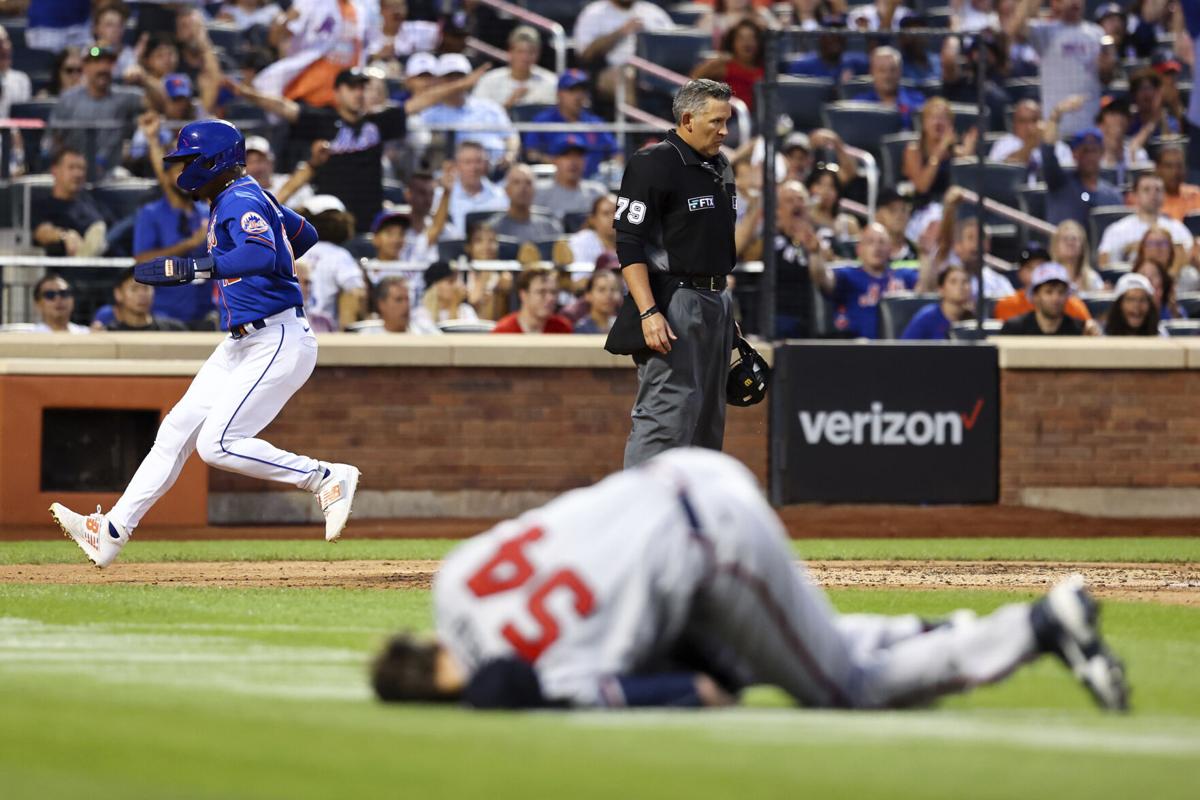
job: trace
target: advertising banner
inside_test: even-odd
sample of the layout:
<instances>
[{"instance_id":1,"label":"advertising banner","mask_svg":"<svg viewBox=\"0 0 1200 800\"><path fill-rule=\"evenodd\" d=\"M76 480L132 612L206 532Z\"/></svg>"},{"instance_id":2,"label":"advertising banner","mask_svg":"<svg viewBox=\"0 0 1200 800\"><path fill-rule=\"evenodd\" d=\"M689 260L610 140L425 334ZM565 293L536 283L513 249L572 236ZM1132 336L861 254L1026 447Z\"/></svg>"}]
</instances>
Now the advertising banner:
<instances>
[{"instance_id":1,"label":"advertising banner","mask_svg":"<svg viewBox=\"0 0 1200 800\"><path fill-rule=\"evenodd\" d=\"M812 342L776 346L771 395L771 495L774 503L989 503L998 500L998 361L996 348L980 343L892 343Z\"/></svg>"}]
</instances>

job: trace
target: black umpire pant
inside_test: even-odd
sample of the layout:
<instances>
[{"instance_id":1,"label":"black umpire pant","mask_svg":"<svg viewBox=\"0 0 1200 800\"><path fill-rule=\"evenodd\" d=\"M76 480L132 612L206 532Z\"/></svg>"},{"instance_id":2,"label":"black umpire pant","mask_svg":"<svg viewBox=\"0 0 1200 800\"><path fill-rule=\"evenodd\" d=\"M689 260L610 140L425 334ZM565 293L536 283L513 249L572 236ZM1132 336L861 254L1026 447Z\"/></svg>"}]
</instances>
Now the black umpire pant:
<instances>
[{"instance_id":1,"label":"black umpire pant","mask_svg":"<svg viewBox=\"0 0 1200 800\"><path fill-rule=\"evenodd\" d=\"M682 287L675 291L668 304L665 316L677 339L671 342L672 349L667 355L646 350L635 356L638 372L638 390L632 413L632 428L625 451L624 466L628 468L641 463L664 451L678 447L695 446L721 451L724 437L726 402L725 389L733 345L732 299L724 292Z\"/></svg>"}]
</instances>

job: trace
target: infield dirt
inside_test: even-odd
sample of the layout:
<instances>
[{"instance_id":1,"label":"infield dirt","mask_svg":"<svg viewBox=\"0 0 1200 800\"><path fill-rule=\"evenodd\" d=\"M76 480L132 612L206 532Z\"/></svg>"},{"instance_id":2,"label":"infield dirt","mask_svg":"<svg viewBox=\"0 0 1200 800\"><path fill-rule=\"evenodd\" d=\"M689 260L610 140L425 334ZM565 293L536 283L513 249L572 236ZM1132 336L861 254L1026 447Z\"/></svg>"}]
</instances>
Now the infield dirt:
<instances>
[{"instance_id":1,"label":"infield dirt","mask_svg":"<svg viewBox=\"0 0 1200 800\"><path fill-rule=\"evenodd\" d=\"M806 564L815 580L826 588L937 590L942 589L1046 590L1065 575L1080 571L1096 595L1115 599L1148 601L1175 605L1200 606L1200 564L1020 562L990 561L817 561ZM435 560L352 560L344 561L272 561L121 563L102 571L85 564L0 565L0 582L266 588L428 589L439 563Z\"/></svg>"}]
</instances>

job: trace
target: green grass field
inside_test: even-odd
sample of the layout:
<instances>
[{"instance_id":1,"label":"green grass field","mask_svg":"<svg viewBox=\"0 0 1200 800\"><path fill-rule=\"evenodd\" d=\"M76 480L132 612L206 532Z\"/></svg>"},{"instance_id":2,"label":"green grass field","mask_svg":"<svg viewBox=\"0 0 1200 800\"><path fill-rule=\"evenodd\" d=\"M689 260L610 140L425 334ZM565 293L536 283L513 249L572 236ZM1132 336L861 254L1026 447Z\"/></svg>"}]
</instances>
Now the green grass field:
<instances>
[{"instance_id":1,"label":"green grass field","mask_svg":"<svg viewBox=\"0 0 1200 800\"><path fill-rule=\"evenodd\" d=\"M450 708L382 707L371 700L365 678L366 661L386 635L399 628L429 629L429 594L412 590L238 589L141 586L65 586L0 583L0 798L171 798L486 797L682 797L1011 798L1196 797L1200 761L1200 609L1129 601L1105 604L1105 631L1127 661L1134 686L1134 714L1119 718L1100 714L1062 667L1045 658L1003 685L952 699L930 711L879 713L810 712L787 708L775 691L752 690L743 709L715 712L480 714ZM1062 540L804 541L796 547L810 558L908 558L1145 561L1200 561L1200 539ZM145 542L130 547L123 561L357 558L438 558L450 545L444 542L348 541L333 548L320 542ZM831 594L840 610L939 614L961 605L984 611L1030 595L993 592L851 590ZM73 545L61 541L0 544L0 564L80 562Z\"/></svg>"}]
</instances>

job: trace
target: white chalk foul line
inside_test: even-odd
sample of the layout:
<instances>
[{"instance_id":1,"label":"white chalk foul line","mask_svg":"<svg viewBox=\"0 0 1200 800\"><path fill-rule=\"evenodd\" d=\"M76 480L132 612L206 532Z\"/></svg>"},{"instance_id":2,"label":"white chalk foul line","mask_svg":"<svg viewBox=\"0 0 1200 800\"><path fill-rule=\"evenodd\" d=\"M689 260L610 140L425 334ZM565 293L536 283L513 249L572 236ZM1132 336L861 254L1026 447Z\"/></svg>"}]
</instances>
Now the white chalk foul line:
<instances>
[{"instance_id":1,"label":"white chalk foul line","mask_svg":"<svg viewBox=\"0 0 1200 800\"><path fill-rule=\"evenodd\" d=\"M362 700L370 696L365 677L366 656L358 651L336 648L277 645L229 636L112 630L106 625L56 625L15 618L0 619L0 673L28 673L139 685L165 686L288 699Z\"/></svg>"},{"instance_id":2,"label":"white chalk foul line","mask_svg":"<svg viewBox=\"0 0 1200 800\"><path fill-rule=\"evenodd\" d=\"M721 741L757 741L767 744L798 744L898 742L920 739L946 743L983 743L1031 750L1195 758L1200 756L1200 723L1180 717L1097 718L1091 721L1057 713L976 711L866 712L800 711L757 709L732 709L698 714L656 711L574 715L572 722L585 727L680 729Z\"/></svg>"}]
</instances>

